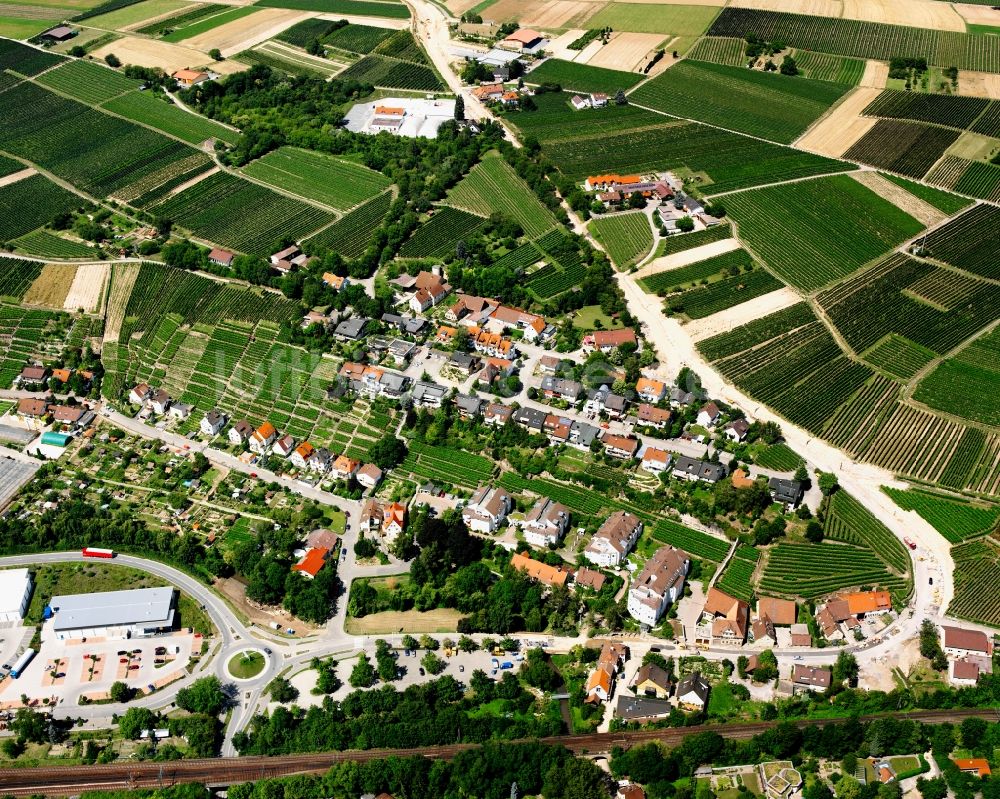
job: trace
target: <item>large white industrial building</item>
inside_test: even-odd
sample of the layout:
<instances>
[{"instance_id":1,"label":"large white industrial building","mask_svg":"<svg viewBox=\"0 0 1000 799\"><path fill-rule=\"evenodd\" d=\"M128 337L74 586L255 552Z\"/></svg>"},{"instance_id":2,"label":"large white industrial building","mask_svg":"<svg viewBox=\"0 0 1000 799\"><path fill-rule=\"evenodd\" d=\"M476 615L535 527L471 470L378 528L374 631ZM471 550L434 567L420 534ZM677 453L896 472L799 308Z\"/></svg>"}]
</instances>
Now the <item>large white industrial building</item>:
<instances>
[{"instance_id":1,"label":"large white industrial building","mask_svg":"<svg viewBox=\"0 0 1000 799\"><path fill-rule=\"evenodd\" d=\"M53 615L53 629L57 638L63 640L92 637L123 638L147 636L172 629L175 616L175 588L161 587L52 597L49 607Z\"/></svg>"},{"instance_id":2,"label":"large white industrial building","mask_svg":"<svg viewBox=\"0 0 1000 799\"><path fill-rule=\"evenodd\" d=\"M33 586L31 573L25 568L0 571L0 623L17 623L22 620L27 610L31 597Z\"/></svg>"}]
</instances>

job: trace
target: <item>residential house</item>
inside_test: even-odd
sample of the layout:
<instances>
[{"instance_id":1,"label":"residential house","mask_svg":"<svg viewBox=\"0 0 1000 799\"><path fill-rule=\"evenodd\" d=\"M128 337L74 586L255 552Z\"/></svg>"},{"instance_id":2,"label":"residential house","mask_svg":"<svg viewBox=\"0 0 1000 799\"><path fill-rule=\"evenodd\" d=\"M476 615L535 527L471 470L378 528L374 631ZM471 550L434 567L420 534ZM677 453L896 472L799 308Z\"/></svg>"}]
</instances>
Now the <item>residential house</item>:
<instances>
[{"instance_id":1,"label":"residential house","mask_svg":"<svg viewBox=\"0 0 1000 799\"><path fill-rule=\"evenodd\" d=\"M673 387L669 393L669 401L672 408L677 408L690 405L694 402L696 398L694 394L677 387Z\"/></svg>"},{"instance_id":2,"label":"residential house","mask_svg":"<svg viewBox=\"0 0 1000 799\"><path fill-rule=\"evenodd\" d=\"M477 321L482 317L487 316L497 307L496 303L486 298L462 294L456 301L445 313L445 318L452 322L457 322L470 315L474 316Z\"/></svg>"},{"instance_id":3,"label":"residential house","mask_svg":"<svg viewBox=\"0 0 1000 799\"><path fill-rule=\"evenodd\" d=\"M547 416L546 412L534 407L522 407L513 412L512 418L515 423L534 433L541 433L544 427L545 420Z\"/></svg>"},{"instance_id":4,"label":"residential house","mask_svg":"<svg viewBox=\"0 0 1000 799\"><path fill-rule=\"evenodd\" d=\"M611 434L606 434L601 438L607 454L613 457L623 459L630 459L635 457L640 446L639 440L630 436L623 436Z\"/></svg>"},{"instance_id":5,"label":"residential house","mask_svg":"<svg viewBox=\"0 0 1000 799\"><path fill-rule=\"evenodd\" d=\"M390 544L404 531L406 522L406 507L398 502L392 502L384 507L383 512L382 529L381 531L384 538Z\"/></svg>"},{"instance_id":6,"label":"residential house","mask_svg":"<svg viewBox=\"0 0 1000 799\"><path fill-rule=\"evenodd\" d=\"M170 406L172 401L168 393L164 389L160 389L149 397L150 406L155 413L159 415L166 413Z\"/></svg>"},{"instance_id":7,"label":"residential house","mask_svg":"<svg viewBox=\"0 0 1000 799\"><path fill-rule=\"evenodd\" d=\"M991 776L991 770L988 759L983 758L958 758L952 760L958 768L960 772L974 774L980 778Z\"/></svg>"},{"instance_id":8,"label":"residential house","mask_svg":"<svg viewBox=\"0 0 1000 799\"><path fill-rule=\"evenodd\" d=\"M249 447L252 452L261 455L267 452L277 438L277 431L270 422L265 422L255 430L249 441Z\"/></svg>"},{"instance_id":9,"label":"residential house","mask_svg":"<svg viewBox=\"0 0 1000 799\"><path fill-rule=\"evenodd\" d=\"M505 89L502 83L495 83L480 85L472 90L472 95L477 99L483 102L493 102L497 101L503 96Z\"/></svg>"},{"instance_id":10,"label":"residential house","mask_svg":"<svg viewBox=\"0 0 1000 799\"><path fill-rule=\"evenodd\" d=\"M670 675L662 668L654 663L650 662L643 665L637 673L633 683L633 689L636 695L654 698L665 699L669 697L673 684Z\"/></svg>"},{"instance_id":11,"label":"residential house","mask_svg":"<svg viewBox=\"0 0 1000 799\"><path fill-rule=\"evenodd\" d=\"M418 288L410 299L409 304L410 309L415 313L421 313L437 305L448 296L448 291L442 283L429 285L427 288Z\"/></svg>"},{"instance_id":12,"label":"residential house","mask_svg":"<svg viewBox=\"0 0 1000 799\"><path fill-rule=\"evenodd\" d=\"M633 547L643 528L643 522L634 515L621 510L613 512L593 536L583 554L593 563L606 568L617 567Z\"/></svg>"},{"instance_id":13,"label":"residential house","mask_svg":"<svg viewBox=\"0 0 1000 799\"><path fill-rule=\"evenodd\" d=\"M236 445L241 445L246 443L254 433L254 429L248 421L244 420L240 420L231 427L228 433L228 439L231 444Z\"/></svg>"},{"instance_id":14,"label":"residential house","mask_svg":"<svg viewBox=\"0 0 1000 799\"><path fill-rule=\"evenodd\" d=\"M273 268L280 272L285 273L292 271L295 267L304 266L309 260L298 245L294 244L280 251L275 253L270 256L270 263Z\"/></svg>"},{"instance_id":15,"label":"residential house","mask_svg":"<svg viewBox=\"0 0 1000 799\"><path fill-rule=\"evenodd\" d=\"M770 619L763 617L755 620L751 623L749 633L749 640L756 644L768 647L772 647L776 644L777 640L774 624Z\"/></svg>"},{"instance_id":16,"label":"residential house","mask_svg":"<svg viewBox=\"0 0 1000 799\"><path fill-rule=\"evenodd\" d=\"M145 383L140 383L130 390L128 398L130 404L137 405L143 405L152 393L151 387Z\"/></svg>"},{"instance_id":17,"label":"residential house","mask_svg":"<svg viewBox=\"0 0 1000 799\"><path fill-rule=\"evenodd\" d=\"M498 402L490 402L486 407L483 416L483 420L487 425L496 426L501 426L507 423L511 418L513 414L513 408Z\"/></svg>"},{"instance_id":18,"label":"residential house","mask_svg":"<svg viewBox=\"0 0 1000 799\"><path fill-rule=\"evenodd\" d=\"M297 572L310 579L315 578L326 562L329 555L329 550L323 547L308 549L299 562L291 567L293 571Z\"/></svg>"},{"instance_id":19,"label":"residential house","mask_svg":"<svg viewBox=\"0 0 1000 799\"><path fill-rule=\"evenodd\" d=\"M355 316L340 322L334 330L334 335L338 338L345 340L355 341L362 338L369 322L368 318L361 316Z\"/></svg>"},{"instance_id":20,"label":"residential house","mask_svg":"<svg viewBox=\"0 0 1000 799\"><path fill-rule=\"evenodd\" d=\"M415 407L440 408L447 393L447 389L434 383L423 381L417 381L414 385L412 393L412 400Z\"/></svg>"},{"instance_id":21,"label":"residential house","mask_svg":"<svg viewBox=\"0 0 1000 799\"><path fill-rule=\"evenodd\" d=\"M587 702L605 702L609 701L613 691L616 678L623 668L628 656L628 649L624 643L604 642L596 666L589 676L586 686Z\"/></svg>"},{"instance_id":22,"label":"residential house","mask_svg":"<svg viewBox=\"0 0 1000 799\"><path fill-rule=\"evenodd\" d=\"M210 263L227 268L231 267L235 256L234 253L218 248L214 248L209 251L208 259Z\"/></svg>"},{"instance_id":23,"label":"residential house","mask_svg":"<svg viewBox=\"0 0 1000 799\"><path fill-rule=\"evenodd\" d=\"M541 389L547 399L561 399L571 403L575 403L584 390L582 384L576 381L567 379L550 376L544 376L541 385Z\"/></svg>"},{"instance_id":24,"label":"residential house","mask_svg":"<svg viewBox=\"0 0 1000 799\"><path fill-rule=\"evenodd\" d=\"M289 457L292 464L299 469L305 469L309 467L309 462L315 451L314 446L305 440L297 446Z\"/></svg>"},{"instance_id":25,"label":"residential house","mask_svg":"<svg viewBox=\"0 0 1000 799\"><path fill-rule=\"evenodd\" d=\"M275 442L273 447L273 451L276 455L287 458L292 454L296 446L296 442L293 436L287 434L278 438Z\"/></svg>"},{"instance_id":26,"label":"residential house","mask_svg":"<svg viewBox=\"0 0 1000 799\"><path fill-rule=\"evenodd\" d=\"M775 626L789 626L795 624L797 619L797 606L794 600L766 597L760 597L757 604L757 612L758 618L768 618Z\"/></svg>"},{"instance_id":27,"label":"residential house","mask_svg":"<svg viewBox=\"0 0 1000 799\"><path fill-rule=\"evenodd\" d=\"M606 384L602 384L598 388L587 391L587 400L584 406L584 412L595 416L603 413L611 419L620 419L624 414L627 402L625 397L611 392L610 387Z\"/></svg>"},{"instance_id":28,"label":"residential house","mask_svg":"<svg viewBox=\"0 0 1000 799\"><path fill-rule=\"evenodd\" d=\"M85 406L79 406L59 405L49 408L53 421L56 425L63 425L75 428L85 428L92 422L95 417L94 413Z\"/></svg>"},{"instance_id":29,"label":"residential house","mask_svg":"<svg viewBox=\"0 0 1000 799\"><path fill-rule=\"evenodd\" d=\"M590 107L591 103L589 97L583 97L579 95L574 95L570 100L571 105L576 110L582 110Z\"/></svg>"},{"instance_id":30,"label":"residential house","mask_svg":"<svg viewBox=\"0 0 1000 799\"><path fill-rule=\"evenodd\" d=\"M555 329L547 325L543 317L517 309L500 305L494 308L489 315L489 324L496 325L502 330L513 329L523 331L524 339L530 343L549 335Z\"/></svg>"},{"instance_id":31,"label":"residential house","mask_svg":"<svg viewBox=\"0 0 1000 799\"><path fill-rule=\"evenodd\" d=\"M969 655L976 655L988 657L992 657L993 651L993 645L988 635L982 631L961 628L947 625L942 625L943 638L942 645L946 654L958 657L965 657Z\"/></svg>"},{"instance_id":32,"label":"residential house","mask_svg":"<svg viewBox=\"0 0 1000 799\"><path fill-rule=\"evenodd\" d=\"M18 415L30 419L39 419L43 418L47 415L49 406L47 402L41 399L29 398L18 400L17 411Z\"/></svg>"},{"instance_id":33,"label":"residential house","mask_svg":"<svg viewBox=\"0 0 1000 799\"><path fill-rule=\"evenodd\" d=\"M572 420L566 417L562 417L552 414L547 414L543 424L543 431L553 444L568 443L571 432Z\"/></svg>"},{"instance_id":34,"label":"residential house","mask_svg":"<svg viewBox=\"0 0 1000 799\"><path fill-rule=\"evenodd\" d=\"M555 356L550 356L546 355L541 357L539 360L539 369L542 374L555 375L563 362L563 360Z\"/></svg>"},{"instance_id":35,"label":"residential house","mask_svg":"<svg viewBox=\"0 0 1000 799\"><path fill-rule=\"evenodd\" d=\"M699 671L693 671L678 682L675 695L678 707L684 710L693 711L703 711L707 706L710 687Z\"/></svg>"},{"instance_id":36,"label":"residential house","mask_svg":"<svg viewBox=\"0 0 1000 799\"><path fill-rule=\"evenodd\" d=\"M325 327L329 321L328 317L324 314L315 310L311 310L304 315L301 326L304 330L315 324L319 324Z\"/></svg>"},{"instance_id":37,"label":"residential house","mask_svg":"<svg viewBox=\"0 0 1000 799\"><path fill-rule=\"evenodd\" d=\"M664 450L652 447L647 447L642 456L640 464L641 468L656 474L662 473L668 469L672 458L671 454Z\"/></svg>"},{"instance_id":38,"label":"residential house","mask_svg":"<svg viewBox=\"0 0 1000 799\"><path fill-rule=\"evenodd\" d=\"M460 373L466 377L470 377L472 374L480 369L481 363L479 358L469 353L459 351L455 351L451 355L447 363L447 367Z\"/></svg>"},{"instance_id":39,"label":"residential house","mask_svg":"<svg viewBox=\"0 0 1000 799\"><path fill-rule=\"evenodd\" d=\"M703 427L709 428L713 427L718 420L721 414L720 410L715 402L708 402L702 407L697 416L696 423Z\"/></svg>"},{"instance_id":40,"label":"residential house","mask_svg":"<svg viewBox=\"0 0 1000 799\"><path fill-rule=\"evenodd\" d=\"M673 477L690 481L703 481L713 484L726 477L726 468L720 464L697 460L680 454L674 463L672 473Z\"/></svg>"},{"instance_id":41,"label":"residential house","mask_svg":"<svg viewBox=\"0 0 1000 799\"><path fill-rule=\"evenodd\" d=\"M808 625L803 623L790 624L791 642L791 646L795 646L808 647L812 646L812 637Z\"/></svg>"},{"instance_id":42,"label":"residential house","mask_svg":"<svg viewBox=\"0 0 1000 799\"><path fill-rule=\"evenodd\" d=\"M214 436L218 434L228 421L226 415L217 409L213 409L206 414L202 419L199 426L202 433L208 436Z\"/></svg>"},{"instance_id":43,"label":"residential house","mask_svg":"<svg viewBox=\"0 0 1000 799\"><path fill-rule=\"evenodd\" d=\"M463 520L471 531L483 533L494 533L513 507L513 500L510 494L501 488L487 485L478 488L463 511Z\"/></svg>"},{"instance_id":44,"label":"residential house","mask_svg":"<svg viewBox=\"0 0 1000 799\"><path fill-rule=\"evenodd\" d=\"M480 415L485 401L476 395L472 394L469 395L459 394L455 396L455 403L460 415L462 419L474 418Z\"/></svg>"},{"instance_id":45,"label":"residential house","mask_svg":"<svg viewBox=\"0 0 1000 799\"><path fill-rule=\"evenodd\" d=\"M862 618L869 613L882 613L892 610L891 594L887 591L868 591L845 594L841 596L847 603L850 616Z\"/></svg>"},{"instance_id":46,"label":"residential house","mask_svg":"<svg viewBox=\"0 0 1000 799\"><path fill-rule=\"evenodd\" d=\"M702 623L708 626L707 634L703 626L697 634L699 639L731 644L742 644L747 636L749 624L749 606L747 602L729 595L713 586L708 592L702 614Z\"/></svg>"},{"instance_id":47,"label":"residential house","mask_svg":"<svg viewBox=\"0 0 1000 799\"><path fill-rule=\"evenodd\" d=\"M363 504L359 519L359 524L361 532L377 532L381 530L385 516L383 506L375 498L370 498Z\"/></svg>"},{"instance_id":48,"label":"residential house","mask_svg":"<svg viewBox=\"0 0 1000 799\"><path fill-rule=\"evenodd\" d=\"M375 463L369 463L360 467L356 474L356 478L359 484L368 489L373 489L380 483L383 478L383 472Z\"/></svg>"},{"instance_id":49,"label":"residential house","mask_svg":"<svg viewBox=\"0 0 1000 799\"><path fill-rule=\"evenodd\" d=\"M592 107L597 108L602 108L607 106L609 101L608 95L604 93L591 93L590 98Z\"/></svg>"},{"instance_id":50,"label":"residential house","mask_svg":"<svg viewBox=\"0 0 1000 799\"><path fill-rule=\"evenodd\" d=\"M361 465L359 461L348 457L342 454L334 460L331 469L331 474L335 479L344 480L348 480L357 473Z\"/></svg>"},{"instance_id":51,"label":"residential house","mask_svg":"<svg viewBox=\"0 0 1000 799\"><path fill-rule=\"evenodd\" d=\"M591 589L598 593L602 589L606 580L605 575L598 571L585 566L582 566L577 569L574 579L575 586Z\"/></svg>"},{"instance_id":52,"label":"residential house","mask_svg":"<svg viewBox=\"0 0 1000 799\"><path fill-rule=\"evenodd\" d=\"M314 450L312 455L308 462L309 469L322 475L329 473L335 458L329 449L321 447Z\"/></svg>"},{"instance_id":53,"label":"residential house","mask_svg":"<svg viewBox=\"0 0 1000 799\"><path fill-rule=\"evenodd\" d=\"M63 368L53 368L51 371L51 377L61 383L67 383L71 378L73 373L73 369Z\"/></svg>"},{"instance_id":54,"label":"residential house","mask_svg":"<svg viewBox=\"0 0 1000 799\"><path fill-rule=\"evenodd\" d=\"M512 109L518 108L520 99L520 93L515 90L509 90L502 93L501 100L505 108Z\"/></svg>"},{"instance_id":55,"label":"residential house","mask_svg":"<svg viewBox=\"0 0 1000 799\"><path fill-rule=\"evenodd\" d=\"M614 717L626 722L647 723L669 717L674 707L670 701L651 698L643 696L637 697L620 694L617 701ZM620 788L616 798L621 797L629 799L644 799L645 794L628 793L622 794L624 788ZM628 788L639 788L633 785Z\"/></svg>"},{"instance_id":56,"label":"residential house","mask_svg":"<svg viewBox=\"0 0 1000 799\"><path fill-rule=\"evenodd\" d=\"M642 182L642 176L637 174L623 175L615 173L610 173L601 175L589 176L585 179L584 188L588 191L616 189L624 185L636 184Z\"/></svg>"},{"instance_id":57,"label":"residential house","mask_svg":"<svg viewBox=\"0 0 1000 799\"><path fill-rule=\"evenodd\" d=\"M588 354L597 350L608 355L624 343L637 345L637 339L633 328L621 328L613 330L597 330L586 335L582 341L582 350Z\"/></svg>"},{"instance_id":58,"label":"residential house","mask_svg":"<svg viewBox=\"0 0 1000 799\"><path fill-rule=\"evenodd\" d=\"M540 547L545 547L557 544L566 531L570 518L570 511L564 506L546 497L540 497L524 517L518 523L522 530L524 539L529 544Z\"/></svg>"},{"instance_id":59,"label":"residential house","mask_svg":"<svg viewBox=\"0 0 1000 799\"><path fill-rule=\"evenodd\" d=\"M322 282L335 290L339 291L349 286L350 282L349 278L345 276L341 276L328 272L324 272L322 276Z\"/></svg>"},{"instance_id":60,"label":"residential house","mask_svg":"<svg viewBox=\"0 0 1000 799\"><path fill-rule=\"evenodd\" d=\"M680 598L683 591L685 578L690 566L690 560L684 552L671 546L664 546L659 548L647 562L631 584L628 594L627 607L631 616L642 624L651 627L655 626L669 606Z\"/></svg>"},{"instance_id":61,"label":"residential house","mask_svg":"<svg viewBox=\"0 0 1000 799\"><path fill-rule=\"evenodd\" d=\"M744 419L736 419L726 425L724 431L726 436L733 442L742 442L746 436L750 426L748 422Z\"/></svg>"},{"instance_id":62,"label":"residential house","mask_svg":"<svg viewBox=\"0 0 1000 799\"><path fill-rule=\"evenodd\" d=\"M955 685L966 686L972 686L977 685L981 671L979 665L974 662L966 660L952 660L949 664L949 678L951 683Z\"/></svg>"},{"instance_id":63,"label":"residential house","mask_svg":"<svg viewBox=\"0 0 1000 799\"><path fill-rule=\"evenodd\" d=\"M570 430L570 443L577 448L588 452L592 442L600 438L601 429L588 423L579 421L573 421Z\"/></svg>"},{"instance_id":64,"label":"residential house","mask_svg":"<svg viewBox=\"0 0 1000 799\"><path fill-rule=\"evenodd\" d=\"M171 417L181 420L187 419L190 415L192 411L192 406L185 403L171 401L169 405L168 412Z\"/></svg>"},{"instance_id":65,"label":"residential house","mask_svg":"<svg viewBox=\"0 0 1000 799\"><path fill-rule=\"evenodd\" d=\"M536 560L527 555L520 553L516 553L512 556L511 564L513 568L524 573L529 577L550 587L566 586L571 573L565 568L552 566Z\"/></svg>"},{"instance_id":66,"label":"residential house","mask_svg":"<svg viewBox=\"0 0 1000 799\"><path fill-rule=\"evenodd\" d=\"M636 391L639 398L643 401L651 404L655 404L661 401L666 396L667 386L661 381L649 378L641 377L636 384Z\"/></svg>"},{"instance_id":67,"label":"residential house","mask_svg":"<svg viewBox=\"0 0 1000 799\"><path fill-rule=\"evenodd\" d=\"M208 73L203 71L187 69L180 69L172 73L171 77L173 77L182 88L188 89L205 82L211 78Z\"/></svg>"},{"instance_id":68,"label":"residential house","mask_svg":"<svg viewBox=\"0 0 1000 799\"><path fill-rule=\"evenodd\" d=\"M794 686L810 690L825 690L830 687L832 680L832 670L824 668L795 664L792 670L792 682Z\"/></svg>"},{"instance_id":69,"label":"residential house","mask_svg":"<svg viewBox=\"0 0 1000 799\"><path fill-rule=\"evenodd\" d=\"M49 374L48 368L41 365L30 365L24 367L16 379L17 387L27 390L31 390L44 387Z\"/></svg>"},{"instance_id":70,"label":"residential house","mask_svg":"<svg viewBox=\"0 0 1000 799\"><path fill-rule=\"evenodd\" d=\"M797 507L803 498L804 492L803 484L797 480L773 477L768 480L769 491L773 500L783 505L787 512Z\"/></svg>"},{"instance_id":71,"label":"residential house","mask_svg":"<svg viewBox=\"0 0 1000 799\"><path fill-rule=\"evenodd\" d=\"M670 423L672 416L671 411L657 407L648 403L641 403L637 409L637 423L643 426L652 427L658 429L663 429Z\"/></svg>"}]
</instances>

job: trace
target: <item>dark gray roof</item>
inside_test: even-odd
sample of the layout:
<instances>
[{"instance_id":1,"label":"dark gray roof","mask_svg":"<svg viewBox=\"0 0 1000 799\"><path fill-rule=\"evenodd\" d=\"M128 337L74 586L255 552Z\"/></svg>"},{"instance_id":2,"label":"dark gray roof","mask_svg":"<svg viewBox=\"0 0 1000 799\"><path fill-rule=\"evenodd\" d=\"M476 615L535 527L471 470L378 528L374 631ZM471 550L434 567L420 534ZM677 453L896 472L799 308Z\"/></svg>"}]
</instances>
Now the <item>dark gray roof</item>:
<instances>
[{"instance_id":1,"label":"dark gray roof","mask_svg":"<svg viewBox=\"0 0 1000 799\"><path fill-rule=\"evenodd\" d=\"M353 317L338 324L335 330L335 335L350 339L357 339L363 334L369 320L364 317Z\"/></svg>"},{"instance_id":2,"label":"dark gray roof","mask_svg":"<svg viewBox=\"0 0 1000 799\"><path fill-rule=\"evenodd\" d=\"M525 427L540 430L543 428L544 422L547 414L541 410L531 407L523 407L516 410L513 415L513 421Z\"/></svg>"},{"instance_id":3,"label":"dark gray roof","mask_svg":"<svg viewBox=\"0 0 1000 799\"><path fill-rule=\"evenodd\" d=\"M803 487L801 482L790 479L771 477L768 483L772 498L780 502L794 504L798 503L801 499L803 494Z\"/></svg>"},{"instance_id":4,"label":"dark gray roof","mask_svg":"<svg viewBox=\"0 0 1000 799\"><path fill-rule=\"evenodd\" d=\"M589 447L592 441L599 437L601 430L597 427L588 423L576 421L571 425L571 435L579 444Z\"/></svg>"},{"instance_id":5,"label":"dark gray roof","mask_svg":"<svg viewBox=\"0 0 1000 799\"><path fill-rule=\"evenodd\" d=\"M456 406L463 412L474 415L479 413L484 403L482 399L477 396L471 395L460 395L455 396Z\"/></svg>"},{"instance_id":6,"label":"dark gray roof","mask_svg":"<svg viewBox=\"0 0 1000 799\"><path fill-rule=\"evenodd\" d=\"M709 685L706 680L702 677L699 671L694 671L679 681L676 690L676 695L679 699L689 692L694 692L703 702L707 701L709 690Z\"/></svg>"},{"instance_id":7,"label":"dark gray roof","mask_svg":"<svg viewBox=\"0 0 1000 799\"><path fill-rule=\"evenodd\" d=\"M696 476L699 479L709 482L716 482L726 476L727 470L723 465L694 459L687 456L680 455L674 463L673 470Z\"/></svg>"},{"instance_id":8,"label":"dark gray roof","mask_svg":"<svg viewBox=\"0 0 1000 799\"><path fill-rule=\"evenodd\" d=\"M639 720L657 718L669 716L673 708L672 703L668 700L640 697L626 696L619 694L614 717L626 720Z\"/></svg>"},{"instance_id":9,"label":"dark gray roof","mask_svg":"<svg viewBox=\"0 0 1000 799\"><path fill-rule=\"evenodd\" d=\"M543 391L548 391L553 392L562 396L577 397L583 392L583 388L582 384L576 381L550 376L545 376L542 381L541 387Z\"/></svg>"}]
</instances>

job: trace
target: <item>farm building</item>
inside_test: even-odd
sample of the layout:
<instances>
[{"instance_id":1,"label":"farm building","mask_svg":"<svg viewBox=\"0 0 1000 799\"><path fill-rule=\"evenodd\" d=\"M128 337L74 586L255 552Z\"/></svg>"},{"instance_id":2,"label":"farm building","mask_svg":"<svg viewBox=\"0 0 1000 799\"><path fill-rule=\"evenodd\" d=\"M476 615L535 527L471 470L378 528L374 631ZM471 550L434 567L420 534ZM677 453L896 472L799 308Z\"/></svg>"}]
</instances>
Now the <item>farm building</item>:
<instances>
[{"instance_id":1,"label":"farm building","mask_svg":"<svg viewBox=\"0 0 1000 799\"><path fill-rule=\"evenodd\" d=\"M43 433L41 439L41 444L59 447L66 447L71 440L71 436L63 433L50 431Z\"/></svg>"},{"instance_id":2,"label":"farm building","mask_svg":"<svg viewBox=\"0 0 1000 799\"><path fill-rule=\"evenodd\" d=\"M52 42L63 42L73 38L78 34L78 31L66 25L59 25L48 30L40 34L40 38Z\"/></svg>"},{"instance_id":3,"label":"farm building","mask_svg":"<svg viewBox=\"0 0 1000 799\"><path fill-rule=\"evenodd\" d=\"M181 69L174 72L172 76L182 88L188 89L207 81L211 78L207 72L188 69Z\"/></svg>"},{"instance_id":4,"label":"farm building","mask_svg":"<svg viewBox=\"0 0 1000 799\"><path fill-rule=\"evenodd\" d=\"M530 52L544 45L545 41L543 34L532 29L526 28L521 28L514 32L498 43L499 47L506 50L511 50L525 52Z\"/></svg>"},{"instance_id":5,"label":"farm building","mask_svg":"<svg viewBox=\"0 0 1000 799\"><path fill-rule=\"evenodd\" d=\"M32 574L25 568L3 571L4 578L0 583L0 622L7 623L18 623L22 620L30 602L33 586Z\"/></svg>"},{"instance_id":6,"label":"farm building","mask_svg":"<svg viewBox=\"0 0 1000 799\"><path fill-rule=\"evenodd\" d=\"M176 593L173 587L160 587L52 597L49 606L53 614L53 630L59 640L66 640L90 637L125 638L147 636L170 630L174 625Z\"/></svg>"}]
</instances>

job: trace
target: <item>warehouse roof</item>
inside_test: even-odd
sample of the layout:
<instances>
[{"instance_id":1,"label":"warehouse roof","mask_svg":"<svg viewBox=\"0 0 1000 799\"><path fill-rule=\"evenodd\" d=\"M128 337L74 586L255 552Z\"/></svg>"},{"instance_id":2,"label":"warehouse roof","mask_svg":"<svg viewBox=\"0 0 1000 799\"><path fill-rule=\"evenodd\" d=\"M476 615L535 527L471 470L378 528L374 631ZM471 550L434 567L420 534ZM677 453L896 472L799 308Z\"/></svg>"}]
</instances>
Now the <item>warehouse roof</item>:
<instances>
[{"instance_id":1,"label":"warehouse roof","mask_svg":"<svg viewBox=\"0 0 1000 799\"><path fill-rule=\"evenodd\" d=\"M19 612L21 608L21 604L31 578L27 567L18 569L4 570L2 574L3 578L0 582L0 613Z\"/></svg>"},{"instance_id":2,"label":"warehouse roof","mask_svg":"<svg viewBox=\"0 0 1000 799\"><path fill-rule=\"evenodd\" d=\"M136 624L146 624L169 627L173 622L175 589L171 587L160 587L51 597L50 606L54 612L54 629L58 631L94 627L107 627Z\"/></svg>"}]
</instances>

